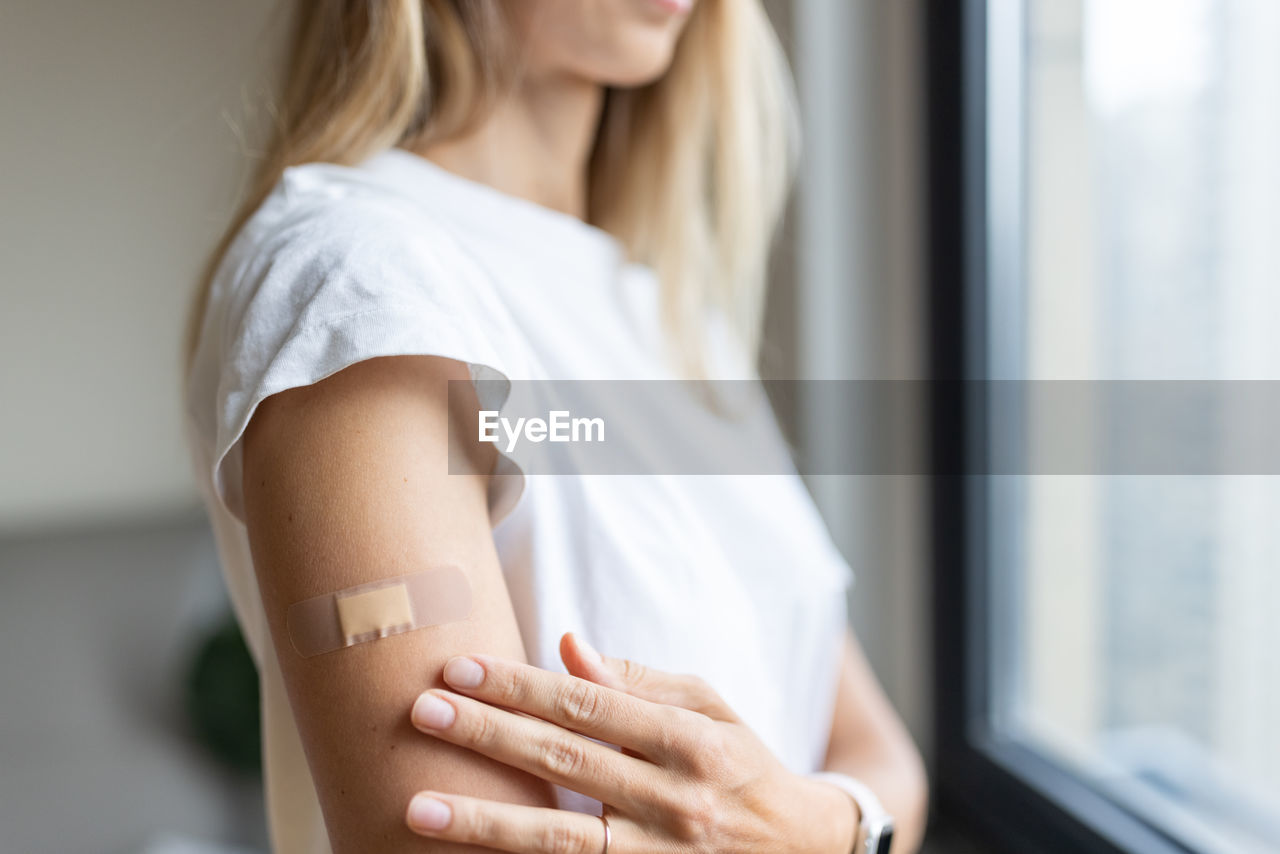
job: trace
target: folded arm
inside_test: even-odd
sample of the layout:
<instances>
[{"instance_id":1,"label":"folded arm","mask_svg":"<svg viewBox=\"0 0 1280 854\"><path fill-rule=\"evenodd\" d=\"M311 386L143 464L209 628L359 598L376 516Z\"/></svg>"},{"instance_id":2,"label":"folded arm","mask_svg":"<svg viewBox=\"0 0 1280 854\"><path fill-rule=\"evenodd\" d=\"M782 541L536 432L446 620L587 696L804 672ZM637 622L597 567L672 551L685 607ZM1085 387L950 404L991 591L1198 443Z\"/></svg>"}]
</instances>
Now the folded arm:
<instances>
[{"instance_id":1,"label":"folded arm","mask_svg":"<svg viewBox=\"0 0 1280 854\"><path fill-rule=\"evenodd\" d=\"M924 834L927 814L927 781L922 760L906 728L890 704L855 638L850 632L846 637L840 673L834 721L825 764L827 770L841 772L859 779L871 789L895 821L893 854L904 854L918 850Z\"/></svg>"}]
</instances>

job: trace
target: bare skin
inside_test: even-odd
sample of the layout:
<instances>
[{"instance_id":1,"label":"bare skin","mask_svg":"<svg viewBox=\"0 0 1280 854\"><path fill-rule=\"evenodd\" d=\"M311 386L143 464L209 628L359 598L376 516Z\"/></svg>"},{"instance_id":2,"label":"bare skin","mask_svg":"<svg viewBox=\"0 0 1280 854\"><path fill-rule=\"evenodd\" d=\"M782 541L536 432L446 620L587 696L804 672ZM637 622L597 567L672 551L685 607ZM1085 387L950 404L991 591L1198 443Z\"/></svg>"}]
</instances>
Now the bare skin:
<instances>
[{"instance_id":1,"label":"bare skin","mask_svg":"<svg viewBox=\"0 0 1280 854\"><path fill-rule=\"evenodd\" d=\"M492 656L458 657L447 662L443 677L451 690L427 690L414 705L413 723L425 733L600 800L609 819L611 852L765 853L770 852L850 852L859 820L856 805L840 789L787 772L711 687L696 677L668 674L627 661L605 659L583 641L566 634L560 650L570 676L555 674ZM919 845L925 813L923 768L913 747L850 637L844 662L827 768L853 774L882 793L884 805L900 820L894 851L912 851ZM431 838L464 841L515 854L539 854L544 851L595 852L603 848L604 830L594 817L427 790L412 801L406 819L415 831ZM620 753L582 736L622 747Z\"/></svg>"},{"instance_id":2,"label":"bare skin","mask_svg":"<svg viewBox=\"0 0 1280 854\"><path fill-rule=\"evenodd\" d=\"M824 769L848 774L866 783L875 793L895 821L893 853L917 851L923 840L927 819L928 785L923 761L909 733L882 690L854 635L850 633L846 638L838 685L835 711Z\"/></svg>"},{"instance_id":3,"label":"bare skin","mask_svg":"<svg viewBox=\"0 0 1280 854\"><path fill-rule=\"evenodd\" d=\"M424 740L410 725L407 710L422 689L439 684L444 663L454 654L479 650L521 661L525 655L490 533L486 491L491 460L475 447L471 474L450 474L446 460L448 419L447 379L468 379L466 367L451 360L407 356L367 360L313 385L272 395L256 411L244 439L245 507L250 543L267 619L335 853L475 850L443 843L428 847L403 824L404 805L423 784L523 804L551 805L550 788L533 777L443 742ZM461 567L468 575L475 603L469 620L400 635L309 658L299 657L285 631L285 613L291 602L446 563Z\"/></svg>"}]
</instances>

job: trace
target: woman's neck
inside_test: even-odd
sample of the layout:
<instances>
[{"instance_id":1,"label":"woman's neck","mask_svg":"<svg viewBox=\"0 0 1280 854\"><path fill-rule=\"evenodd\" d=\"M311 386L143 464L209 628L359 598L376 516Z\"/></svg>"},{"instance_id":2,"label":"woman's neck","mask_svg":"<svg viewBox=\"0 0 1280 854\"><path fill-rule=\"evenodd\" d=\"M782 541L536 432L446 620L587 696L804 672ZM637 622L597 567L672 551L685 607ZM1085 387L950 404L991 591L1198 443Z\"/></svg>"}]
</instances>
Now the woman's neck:
<instances>
[{"instance_id":1,"label":"woman's neck","mask_svg":"<svg viewBox=\"0 0 1280 854\"><path fill-rule=\"evenodd\" d=\"M603 88L579 78L561 77L554 80L529 81L501 100L477 128L466 135L421 147L416 152L452 172L506 193L584 219L587 205L587 176L588 164L603 104Z\"/></svg>"}]
</instances>

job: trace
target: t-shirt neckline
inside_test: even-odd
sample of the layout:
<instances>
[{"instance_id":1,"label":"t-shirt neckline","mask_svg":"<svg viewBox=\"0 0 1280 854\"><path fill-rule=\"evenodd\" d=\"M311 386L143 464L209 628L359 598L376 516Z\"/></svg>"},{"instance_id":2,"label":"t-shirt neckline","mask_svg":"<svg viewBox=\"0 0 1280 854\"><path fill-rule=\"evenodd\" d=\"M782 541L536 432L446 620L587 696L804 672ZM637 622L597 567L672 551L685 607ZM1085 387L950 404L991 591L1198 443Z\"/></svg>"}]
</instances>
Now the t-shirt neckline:
<instances>
[{"instance_id":1,"label":"t-shirt neckline","mask_svg":"<svg viewBox=\"0 0 1280 854\"><path fill-rule=\"evenodd\" d=\"M487 232L504 242L518 243L543 252L550 251L562 258L570 252L580 260L618 264L626 258L620 241L607 231L568 214L504 192L486 184L461 176L421 156L400 148L388 148L373 155L356 167L377 177L390 181L395 189L431 211L467 228Z\"/></svg>"}]
</instances>

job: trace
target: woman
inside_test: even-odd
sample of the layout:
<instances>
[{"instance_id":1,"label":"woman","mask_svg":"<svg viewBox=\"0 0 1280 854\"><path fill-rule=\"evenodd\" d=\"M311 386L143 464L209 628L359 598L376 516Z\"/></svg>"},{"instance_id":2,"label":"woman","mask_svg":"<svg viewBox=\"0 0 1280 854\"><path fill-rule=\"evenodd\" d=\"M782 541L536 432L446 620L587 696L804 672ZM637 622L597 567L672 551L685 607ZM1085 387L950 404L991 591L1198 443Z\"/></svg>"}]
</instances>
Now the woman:
<instances>
[{"instance_id":1,"label":"woman","mask_svg":"<svg viewBox=\"0 0 1280 854\"><path fill-rule=\"evenodd\" d=\"M217 253L195 305L187 393L189 438L235 607L262 674L266 785L273 845L278 852L451 851L747 851L850 852L877 799L897 823L894 852L915 850L922 833L925 796L920 759L844 625L848 576L797 477L526 476L490 443L448 438L473 436L485 386L477 380L656 379L741 376L754 350L766 248L783 200L789 150L787 85L775 40L755 0L345 0L300 3L278 129L252 195ZM317 655L300 650L289 608L450 566L471 596L464 614ZM598 656L579 636L642 665ZM449 381L471 393L449 404Z\"/></svg>"}]
</instances>

